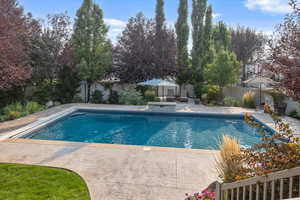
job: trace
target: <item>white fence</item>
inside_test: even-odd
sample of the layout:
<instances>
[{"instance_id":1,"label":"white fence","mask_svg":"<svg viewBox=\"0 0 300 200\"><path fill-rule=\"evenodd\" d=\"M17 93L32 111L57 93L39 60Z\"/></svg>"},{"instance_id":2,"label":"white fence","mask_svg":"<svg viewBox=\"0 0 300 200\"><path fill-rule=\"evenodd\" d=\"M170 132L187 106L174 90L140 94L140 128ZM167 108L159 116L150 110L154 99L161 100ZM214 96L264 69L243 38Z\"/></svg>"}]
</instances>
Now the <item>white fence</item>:
<instances>
[{"instance_id":1,"label":"white fence","mask_svg":"<svg viewBox=\"0 0 300 200\"><path fill-rule=\"evenodd\" d=\"M255 177L240 181L232 183L218 184L217 189L216 200L269 200L286 199L291 198L300 197L300 167L296 167L298 168L294 168L269 174L266 176Z\"/></svg>"},{"instance_id":2,"label":"white fence","mask_svg":"<svg viewBox=\"0 0 300 200\"><path fill-rule=\"evenodd\" d=\"M258 106L259 102L259 93L260 93L259 89L255 88L248 88L238 87L232 86L234 87L225 87L223 90L224 96L231 97L233 97L241 101L242 101L243 96L246 92L251 91L255 92L256 94L255 99L256 97L256 103ZM287 104L286 114L289 114L291 111L296 110L300 113L300 109L299 105L300 105L298 102L294 101L290 98L287 97L285 101ZM273 99L266 91L262 91L262 95L261 99L262 103L265 103L271 105L272 108L273 104Z\"/></svg>"}]
</instances>

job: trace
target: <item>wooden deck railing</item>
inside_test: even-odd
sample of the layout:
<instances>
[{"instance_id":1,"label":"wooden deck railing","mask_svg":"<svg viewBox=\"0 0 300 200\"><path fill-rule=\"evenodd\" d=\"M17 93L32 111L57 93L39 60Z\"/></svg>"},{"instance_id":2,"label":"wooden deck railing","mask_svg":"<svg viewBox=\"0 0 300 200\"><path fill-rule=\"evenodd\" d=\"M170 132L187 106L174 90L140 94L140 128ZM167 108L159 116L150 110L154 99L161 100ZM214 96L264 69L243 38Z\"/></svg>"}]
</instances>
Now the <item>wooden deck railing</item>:
<instances>
[{"instance_id":1,"label":"wooden deck railing","mask_svg":"<svg viewBox=\"0 0 300 200\"><path fill-rule=\"evenodd\" d=\"M294 168L273 173L269 174L266 176L255 177L232 183L218 184L217 183L216 200L278 200L300 197L300 167L296 167L298 168Z\"/></svg>"}]
</instances>

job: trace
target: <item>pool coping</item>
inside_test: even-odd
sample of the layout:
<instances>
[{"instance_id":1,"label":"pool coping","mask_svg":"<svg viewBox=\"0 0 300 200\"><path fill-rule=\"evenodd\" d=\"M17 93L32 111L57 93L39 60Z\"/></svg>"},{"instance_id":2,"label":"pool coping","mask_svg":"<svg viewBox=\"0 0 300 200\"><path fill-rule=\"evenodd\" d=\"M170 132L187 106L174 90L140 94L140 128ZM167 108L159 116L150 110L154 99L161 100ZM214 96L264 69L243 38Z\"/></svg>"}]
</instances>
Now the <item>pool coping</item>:
<instances>
[{"instance_id":1,"label":"pool coping","mask_svg":"<svg viewBox=\"0 0 300 200\"><path fill-rule=\"evenodd\" d=\"M0 141L12 142L16 142L46 144L64 144L69 145L84 144L88 146L98 146L116 148L120 148L141 149L145 151L150 150L182 151L182 150L186 151L188 150L197 151L201 150L208 151L216 151L214 150L199 149L177 148L167 147L145 146L120 144L90 143L78 142L66 141L44 140L35 140L28 138L21 138L32 133L44 127L73 113L78 111L105 112L133 113L148 114L160 114L169 115L176 114L182 116L197 116L220 117L224 116L237 117L242 118L246 112L236 113L228 113L202 112L182 112L178 111L172 112L155 112L147 110L136 110L120 108L115 109L111 108L76 106L72 106L67 108L60 112L56 113L44 118L38 119L37 121L15 130L0 135ZM255 116L255 112L250 115L260 123L264 126L272 131L276 131L275 128L269 125L265 122Z\"/></svg>"}]
</instances>

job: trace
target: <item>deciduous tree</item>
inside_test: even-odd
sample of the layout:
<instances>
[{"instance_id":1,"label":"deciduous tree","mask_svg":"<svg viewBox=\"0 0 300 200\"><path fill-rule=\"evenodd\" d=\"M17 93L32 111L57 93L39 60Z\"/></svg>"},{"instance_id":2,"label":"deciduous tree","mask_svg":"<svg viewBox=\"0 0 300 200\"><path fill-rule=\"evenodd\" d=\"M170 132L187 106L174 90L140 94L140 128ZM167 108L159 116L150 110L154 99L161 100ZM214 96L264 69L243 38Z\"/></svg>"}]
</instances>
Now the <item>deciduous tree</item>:
<instances>
[{"instance_id":1,"label":"deciduous tree","mask_svg":"<svg viewBox=\"0 0 300 200\"><path fill-rule=\"evenodd\" d=\"M114 73L124 82L131 83L135 83L155 78L163 78L176 73L176 40L174 32L169 29L164 29L162 33L165 39L161 41L161 44L164 48L164 55L162 56L157 54L156 43L157 40L156 35L156 23L146 18L142 13L138 13L136 17L130 19L117 44L114 50Z\"/></svg>"},{"instance_id":2,"label":"deciduous tree","mask_svg":"<svg viewBox=\"0 0 300 200\"><path fill-rule=\"evenodd\" d=\"M65 47L60 57L59 63L60 61L61 66L58 72L57 78L57 82L55 86L55 90L56 100L62 103L72 103L73 100L78 91L78 89L80 85L80 80L76 68L74 56L74 49L71 45L69 42Z\"/></svg>"},{"instance_id":3,"label":"deciduous tree","mask_svg":"<svg viewBox=\"0 0 300 200\"><path fill-rule=\"evenodd\" d=\"M22 85L30 78L31 74L28 57L27 50L27 45L31 38L33 33L39 28L37 21L33 19L30 14L25 14L23 10L15 0L0 0L0 89L3 90L10 89L16 86Z\"/></svg>"},{"instance_id":4,"label":"deciduous tree","mask_svg":"<svg viewBox=\"0 0 300 200\"><path fill-rule=\"evenodd\" d=\"M223 21L219 21L217 25L215 25L213 29L213 33L212 38L213 36L214 49L217 50L222 49L229 50L231 46L231 36L229 28L227 26Z\"/></svg>"},{"instance_id":5,"label":"deciduous tree","mask_svg":"<svg viewBox=\"0 0 300 200\"><path fill-rule=\"evenodd\" d=\"M247 78L246 70L246 66L250 64L254 64L256 59L255 60L256 52L257 53L262 49L264 44L265 38L262 33L258 33L255 29L250 29L252 28L242 26L238 26L236 29L232 29L231 32L231 51L233 51L236 55L238 60L241 62L242 66L242 81L245 81Z\"/></svg>"},{"instance_id":6,"label":"deciduous tree","mask_svg":"<svg viewBox=\"0 0 300 200\"><path fill-rule=\"evenodd\" d=\"M108 27L104 23L103 16L103 12L101 8L90 0L84 0L82 5L79 9L76 14L74 29L74 33L72 38L73 46L75 50L75 59L81 80L86 81L87 85L87 102L89 102L91 94L90 92L91 86L94 82L104 77L106 73L110 68L112 64L112 47L111 42L107 39Z\"/></svg>"},{"instance_id":7,"label":"deciduous tree","mask_svg":"<svg viewBox=\"0 0 300 200\"><path fill-rule=\"evenodd\" d=\"M285 17L284 22L278 26L274 39L268 42L268 47L266 53L267 57L263 62L264 69L272 73L281 83L281 88L289 95L300 101L300 8L299 6L300 2L297 0L289 0L290 4L293 9L293 12Z\"/></svg>"},{"instance_id":8,"label":"deciduous tree","mask_svg":"<svg viewBox=\"0 0 300 200\"><path fill-rule=\"evenodd\" d=\"M213 63L208 65L206 73L207 78L208 76L209 83L217 85L221 88L220 89L221 93L224 86L235 83L238 80L240 65L239 61L237 61L235 54L223 48L219 49L221 50L216 51L216 54Z\"/></svg>"},{"instance_id":9,"label":"deciduous tree","mask_svg":"<svg viewBox=\"0 0 300 200\"><path fill-rule=\"evenodd\" d=\"M54 94L55 85L55 81L58 77L58 73L64 64L60 62L62 61L62 56L67 56L62 54L65 48L65 46L68 42L70 38L70 27L71 23L70 21L70 17L65 14L56 14L47 16L47 22L45 26L41 30L40 34L35 37L31 42L31 47L30 54L33 77L32 81L38 84L43 82L47 82L50 90L50 94ZM67 57L63 59L68 59Z\"/></svg>"}]
</instances>

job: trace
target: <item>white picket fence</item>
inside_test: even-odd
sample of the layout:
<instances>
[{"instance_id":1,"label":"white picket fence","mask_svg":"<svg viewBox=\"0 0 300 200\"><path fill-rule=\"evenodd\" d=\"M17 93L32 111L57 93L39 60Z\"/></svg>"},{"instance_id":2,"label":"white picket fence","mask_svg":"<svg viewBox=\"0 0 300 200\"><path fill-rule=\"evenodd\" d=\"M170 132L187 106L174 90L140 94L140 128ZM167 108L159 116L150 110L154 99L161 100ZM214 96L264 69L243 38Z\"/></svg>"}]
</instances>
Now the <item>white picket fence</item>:
<instances>
[{"instance_id":1,"label":"white picket fence","mask_svg":"<svg viewBox=\"0 0 300 200\"><path fill-rule=\"evenodd\" d=\"M295 198L300 199L300 167L296 167L298 168L294 168L273 173L269 174L266 176L255 177L247 179L232 183L217 184L216 200L271 200Z\"/></svg>"}]
</instances>

